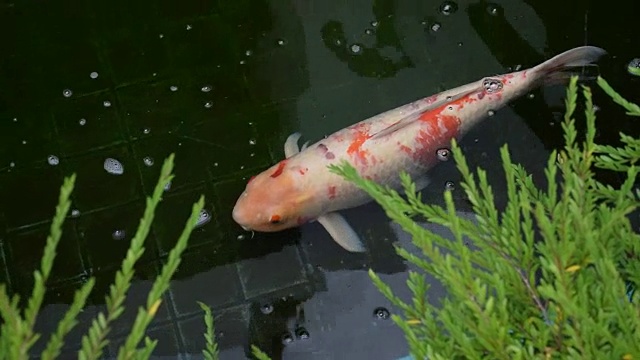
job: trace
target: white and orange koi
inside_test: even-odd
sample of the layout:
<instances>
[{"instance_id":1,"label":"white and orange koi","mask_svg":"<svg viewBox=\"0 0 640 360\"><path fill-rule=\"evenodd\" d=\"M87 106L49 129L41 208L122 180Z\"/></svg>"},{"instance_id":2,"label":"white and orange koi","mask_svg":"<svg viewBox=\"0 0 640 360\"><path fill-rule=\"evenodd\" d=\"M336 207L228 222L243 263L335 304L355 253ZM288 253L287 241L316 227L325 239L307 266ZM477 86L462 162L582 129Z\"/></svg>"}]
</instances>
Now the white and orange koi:
<instances>
[{"instance_id":1,"label":"white and orange koi","mask_svg":"<svg viewBox=\"0 0 640 360\"><path fill-rule=\"evenodd\" d=\"M398 172L405 171L416 181L417 191L422 189L429 183L425 173L438 162L437 150L450 146L451 138L459 139L491 112L499 109L512 100L545 83L556 83L570 78L566 70L594 62L607 52L598 47L584 46L566 51L530 69L482 79L393 109L347 127L307 147L298 148L299 133L291 134L284 145L285 159L251 179L235 205L232 215L234 220L245 229L263 232L274 232L298 226L311 221L318 221L339 244L348 251L361 252L366 249L355 232L337 211L362 205L372 200L366 193L340 176L329 171L327 166L346 160L358 170L361 176L402 191Z\"/></svg>"}]
</instances>

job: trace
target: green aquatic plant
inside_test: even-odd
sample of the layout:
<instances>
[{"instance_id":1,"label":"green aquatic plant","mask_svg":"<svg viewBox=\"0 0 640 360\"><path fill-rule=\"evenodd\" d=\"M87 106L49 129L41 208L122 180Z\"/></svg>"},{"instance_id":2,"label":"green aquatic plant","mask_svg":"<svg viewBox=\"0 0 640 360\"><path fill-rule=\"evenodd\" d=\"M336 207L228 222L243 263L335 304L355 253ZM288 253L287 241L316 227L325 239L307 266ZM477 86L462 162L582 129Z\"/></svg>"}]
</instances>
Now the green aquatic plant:
<instances>
[{"instance_id":1,"label":"green aquatic plant","mask_svg":"<svg viewBox=\"0 0 640 360\"><path fill-rule=\"evenodd\" d=\"M380 291L401 311L402 315L393 315L393 320L404 332L414 359L547 359L556 358L631 359L640 357L640 301L632 292L640 283L640 236L633 230L629 218L639 205L640 191L632 189L640 171L640 139L620 133L623 148L595 144L596 116L590 87L583 85L581 92L585 100L586 135L579 142L574 117L579 95L577 80L574 76L567 89L566 112L562 126L564 133L564 148L551 154L545 172L548 183L546 189L538 188L523 166L512 162L507 144L500 150L507 187L508 202L503 211L496 209L492 187L484 170L471 171L457 143L453 141L452 150L457 167L462 175L462 186L473 207L475 222L458 216L450 190L444 192L445 207L422 203L414 183L406 173L400 174L406 197L387 187L365 179L348 162L331 166L331 170L351 181L370 195L382 206L388 216L412 236L413 244L422 254L417 255L401 247L396 248L399 255L423 271L410 271L407 285L413 295L412 303L403 302L371 269L370 276ZM631 116L640 116L640 107L626 100L612 89L603 78L598 78L598 85ZM594 167L625 173L626 179L618 189L601 183L594 176ZM428 273L440 281L447 290L439 308L430 304L429 286L421 272ZM421 227L415 220L420 219L449 228L453 241Z\"/></svg>"},{"instance_id":2,"label":"green aquatic plant","mask_svg":"<svg viewBox=\"0 0 640 360\"><path fill-rule=\"evenodd\" d=\"M62 227L71 203L70 196L74 188L76 175L65 178L61 188L58 205L50 229L41 263L41 268L34 272L34 289L22 316L19 307L19 295L9 297L5 284L0 284L0 312L3 322L0 332L0 359L27 359L31 348L40 337L33 329L46 290L46 286L56 255L56 249L62 234ZM88 333L82 338L82 346L78 354L79 359L97 359L101 357L104 348L108 343L107 337L110 331L110 326L124 311L123 304L134 274L135 265L145 251L143 245L154 217L155 209L161 200L165 185L171 181L174 155L172 153L165 161L162 167L159 179L152 196L147 198L145 211L126 256L105 300L107 306L106 313L101 313L94 319ZM193 206L191 214L175 246L171 251L161 273L156 279L148 296L146 307L139 309L130 334L119 350L118 359L132 359L149 358L157 342L143 335L161 304L161 297L168 287L170 281L180 262L180 257L187 245L189 236L196 225L200 212L204 206L204 196ZM64 343L64 338L77 323L76 317L83 308L96 280L91 278L76 292L73 302L47 343L41 355L41 359L56 359ZM138 350L139 344L144 337L144 346Z\"/></svg>"}]
</instances>

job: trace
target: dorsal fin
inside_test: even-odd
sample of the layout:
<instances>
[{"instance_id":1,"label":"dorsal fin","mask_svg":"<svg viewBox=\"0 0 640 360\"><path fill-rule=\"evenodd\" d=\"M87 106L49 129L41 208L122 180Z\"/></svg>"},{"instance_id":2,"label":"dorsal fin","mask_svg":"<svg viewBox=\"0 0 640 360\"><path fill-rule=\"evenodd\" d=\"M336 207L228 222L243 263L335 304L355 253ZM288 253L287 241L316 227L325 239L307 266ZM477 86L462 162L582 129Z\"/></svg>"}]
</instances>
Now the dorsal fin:
<instances>
[{"instance_id":1,"label":"dorsal fin","mask_svg":"<svg viewBox=\"0 0 640 360\"><path fill-rule=\"evenodd\" d=\"M454 102L469 94L479 90L477 83L473 83L453 90L463 90L454 95L446 94L449 92L444 92L439 95L440 98L428 107L418 112L411 113L385 128L373 134L369 139L374 139L386 136L407 126L420 118L425 113L442 106L445 106L449 103Z\"/></svg>"}]
</instances>

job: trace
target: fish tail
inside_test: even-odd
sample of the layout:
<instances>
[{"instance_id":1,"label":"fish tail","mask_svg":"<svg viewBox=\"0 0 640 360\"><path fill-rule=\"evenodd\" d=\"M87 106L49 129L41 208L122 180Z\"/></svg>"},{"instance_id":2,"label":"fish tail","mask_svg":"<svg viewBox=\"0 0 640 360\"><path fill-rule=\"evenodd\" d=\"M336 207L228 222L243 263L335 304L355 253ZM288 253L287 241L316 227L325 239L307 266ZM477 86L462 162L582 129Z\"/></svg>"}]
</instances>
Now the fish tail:
<instances>
[{"instance_id":1,"label":"fish tail","mask_svg":"<svg viewBox=\"0 0 640 360\"><path fill-rule=\"evenodd\" d=\"M571 77L575 75L579 75L579 80L583 81L596 78L597 74L594 75L587 72L585 67L595 62L601 57L607 53L604 49L593 46L584 46L574 48L557 55L533 68L532 70L541 75L543 81L547 84L551 84L564 83ZM597 73L597 64L590 68L596 68Z\"/></svg>"}]
</instances>

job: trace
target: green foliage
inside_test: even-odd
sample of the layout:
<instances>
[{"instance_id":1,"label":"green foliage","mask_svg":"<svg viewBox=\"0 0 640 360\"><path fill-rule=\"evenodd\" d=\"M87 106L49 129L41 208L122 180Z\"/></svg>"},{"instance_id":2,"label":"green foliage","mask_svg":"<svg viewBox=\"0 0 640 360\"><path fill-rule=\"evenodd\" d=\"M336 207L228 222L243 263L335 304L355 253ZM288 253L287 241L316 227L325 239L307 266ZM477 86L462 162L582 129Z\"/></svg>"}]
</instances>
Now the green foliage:
<instances>
[{"instance_id":1,"label":"green foliage","mask_svg":"<svg viewBox=\"0 0 640 360\"><path fill-rule=\"evenodd\" d=\"M423 256L415 255L400 247L396 249L399 255L439 280L448 291L439 308L430 304L429 284L419 272L410 272L407 284L413 295L413 303L405 303L371 270L370 275L377 287L404 315L392 315L393 321L404 331L414 359L522 359L545 358L629 359L640 356L640 309L638 297L624 296L629 287L636 288L640 282L640 238L632 228L627 216L638 208L640 192L633 193L632 188L638 176L637 162L640 155L640 139L621 134L624 148L594 144L596 116L589 87L582 86L587 130L583 140L579 142L574 117L579 92L576 78L572 78L567 91L566 113L563 123L565 144L562 150L551 154L545 172L548 183L545 190L538 188L524 168L512 162L506 144L500 151L506 178L508 203L502 211L496 209L493 192L484 170L471 171L455 140L452 145L454 159L463 179L462 187L473 206L475 221L458 217L450 191L444 191L445 207L422 203L414 184L406 173L400 174L406 199L395 190L362 178L352 166L345 162L330 169L356 184L374 198L384 209L388 216L412 236L413 242ZM605 185L594 179L593 167L625 172L626 180L618 189ZM640 115L640 108L622 98L600 77L599 86L633 116ZM415 217L447 227L453 235L453 242L416 224Z\"/></svg>"},{"instance_id":2,"label":"green foliage","mask_svg":"<svg viewBox=\"0 0 640 360\"><path fill-rule=\"evenodd\" d=\"M62 234L62 227L71 203L70 198L76 179L75 173L64 180L60 193L59 201L47 241L40 270L34 273L35 282L33 292L23 316L20 315L19 299L17 295L10 299L4 284L0 285L0 314L4 320L0 335L0 359L28 359L29 350L40 337L32 330L46 290L46 282L50 274L56 254L56 249ZM151 197L147 198L145 211L126 256L105 301L107 306L106 313L99 314L82 340L82 347L77 356L81 359L96 359L100 357L104 348L109 343L106 339L110 329L110 324L120 316L124 310L123 304L134 274L134 266L145 251L143 245L153 221L155 209L162 198L165 186L173 177L172 173L174 156L172 153L164 162L158 182ZM138 345L161 303L161 298L180 262L180 256L187 245L189 236L196 225L201 210L204 206L204 196L193 207L192 212L179 239L170 253L161 273L156 279L148 296L146 308L140 308L129 336L119 350L118 359L144 359L150 356L157 342L145 337L143 349L138 349ZM47 343L41 355L42 359L56 359L64 343L64 338L77 323L76 317L82 309L95 283L95 278L90 278L76 293L73 302Z\"/></svg>"},{"instance_id":3,"label":"green foliage","mask_svg":"<svg viewBox=\"0 0 640 360\"><path fill-rule=\"evenodd\" d=\"M205 332L206 347L203 351L203 354L206 360L211 360L218 359L219 353L215 339L214 331L213 318L210 308L206 304L199 302L199 306L204 310L205 314L205 323L207 331Z\"/></svg>"}]
</instances>

